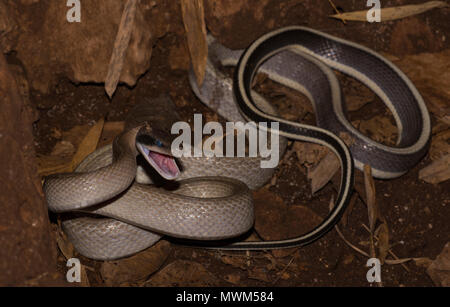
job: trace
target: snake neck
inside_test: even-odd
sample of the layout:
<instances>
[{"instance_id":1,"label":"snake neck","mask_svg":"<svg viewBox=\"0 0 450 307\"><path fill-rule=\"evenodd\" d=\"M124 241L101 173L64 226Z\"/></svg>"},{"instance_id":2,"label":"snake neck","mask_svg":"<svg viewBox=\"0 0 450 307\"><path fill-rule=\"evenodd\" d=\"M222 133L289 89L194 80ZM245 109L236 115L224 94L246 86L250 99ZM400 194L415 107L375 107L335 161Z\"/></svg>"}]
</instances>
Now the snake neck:
<instances>
[{"instance_id":1,"label":"snake neck","mask_svg":"<svg viewBox=\"0 0 450 307\"><path fill-rule=\"evenodd\" d=\"M118 160L126 156L131 156L136 157L138 154L135 143L137 134L142 127L136 127L124 132L115 139L113 143L113 160Z\"/></svg>"}]
</instances>

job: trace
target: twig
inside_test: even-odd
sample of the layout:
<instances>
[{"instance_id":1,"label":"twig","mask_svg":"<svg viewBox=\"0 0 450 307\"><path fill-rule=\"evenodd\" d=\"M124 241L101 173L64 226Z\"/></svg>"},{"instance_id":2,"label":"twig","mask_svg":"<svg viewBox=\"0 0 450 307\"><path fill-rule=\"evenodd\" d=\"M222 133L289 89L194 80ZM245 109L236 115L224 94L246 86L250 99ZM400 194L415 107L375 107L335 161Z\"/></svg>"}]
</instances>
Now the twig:
<instances>
[{"instance_id":1,"label":"twig","mask_svg":"<svg viewBox=\"0 0 450 307\"><path fill-rule=\"evenodd\" d=\"M421 258L404 258L402 259L398 258L389 248L388 253L396 260L393 260L385 259L385 263L389 265L394 265L401 264L407 272L411 271L403 264L412 260L417 260ZM352 244L351 242L347 240L339 228L338 225L335 225L335 229L341 239L351 248L362 255L368 258L372 257L366 252ZM329 206L330 210L333 208L334 204L334 197L332 197ZM370 229L363 223L362 225L370 234ZM378 237L374 235L373 238L377 239L378 241Z\"/></svg>"},{"instance_id":2,"label":"twig","mask_svg":"<svg viewBox=\"0 0 450 307\"><path fill-rule=\"evenodd\" d=\"M388 252L395 260L399 261L404 260L399 258L398 258L390 248L388 251ZM407 268L407 266L402 263L397 263L400 264L401 264L406 271L409 272L411 271ZM365 228L370 234L370 230L363 222L362 224L363 228ZM405 263L406 262L411 260L413 258L405 258ZM378 237L375 235L374 234L374 238L378 241ZM389 264L387 259L384 261ZM407 259L409 260L406 261L406 259Z\"/></svg>"},{"instance_id":3,"label":"twig","mask_svg":"<svg viewBox=\"0 0 450 307\"><path fill-rule=\"evenodd\" d=\"M294 260L294 256L292 256L292 257L288 264L284 267L282 271L281 271L276 275L278 275L276 279L271 283L272 285L276 284L281 277L282 275L287 269L293 261Z\"/></svg>"},{"instance_id":4,"label":"twig","mask_svg":"<svg viewBox=\"0 0 450 307\"><path fill-rule=\"evenodd\" d=\"M110 99L114 93L119 82L128 48L135 22L135 14L138 0L128 0L125 5L122 15L113 50L108 69L107 75L105 81L105 89Z\"/></svg>"},{"instance_id":5,"label":"twig","mask_svg":"<svg viewBox=\"0 0 450 307\"><path fill-rule=\"evenodd\" d=\"M359 253L363 255L368 258L370 258L370 255L364 251L355 246L346 239L342 233L337 225L336 224L335 228L338 234L345 243L350 247Z\"/></svg>"},{"instance_id":6,"label":"twig","mask_svg":"<svg viewBox=\"0 0 450 307\"><path fill-rule=\"evenodd\" d=\"M361 254L369 258L370 258L369 254L367 253L355 246L346 239L340 230L338 226L339 225L335 225L335 228L338 234L345 243L350 247ZM332 196L330 200L329 207L330 212L334 206L334 196Z\"/></svg>"},{"instance_id":7,"label":"twig","mask_svg":"<svg viewBox=\"0 0 450 307\"><path fill-rule=\"evenodd\" d=\"M339 15L341 15L341 13L337 8L332 1L333 0L328 0L328 1L333 8L335 12ZM344 24L345 25L346 25L346 21L345 19L341 17L340 19L340 21L341 19Z\"/></svg>"}]
</instances>

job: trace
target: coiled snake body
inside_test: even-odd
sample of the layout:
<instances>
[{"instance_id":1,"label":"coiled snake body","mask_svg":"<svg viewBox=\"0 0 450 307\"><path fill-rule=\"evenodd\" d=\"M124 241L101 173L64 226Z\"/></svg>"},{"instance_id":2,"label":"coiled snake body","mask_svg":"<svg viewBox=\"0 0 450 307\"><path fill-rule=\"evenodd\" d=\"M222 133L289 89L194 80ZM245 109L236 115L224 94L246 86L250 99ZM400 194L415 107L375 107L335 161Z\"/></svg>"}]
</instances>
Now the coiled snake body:
<instances>
[{"instance_id":1,"label":"coiled snake body","mask_svg":"<svg viewBox=\"0 0 450 307\"><path fill-rule=\"evenodd\" d=\"M190 78L192 89L202 101L230 121L279 122L280 152L284 151L286 138L317 143L329 147L337 156L341 164L341 186L334 206L327 217L313 230L299 237L285 240L265 242L242 242L220 247L230 249L265 249L301 246L320 238L338 221L347 204L352 186L354 165L361 169L365 163L371 165L375 177L392 178L400 176L417 163L426 152L430 134L430 121L427 109L419 93L406 76L390 62L370 49L308 28L294 26L273 31L256 40L246 51L231 51L209 37L209 56L203 85L199 89L191 73ZM75 173L50 176L45 180L44 189L50 210L57 212L76 211L105 216L113 219L100 219L86 216L68 219L63 222L64 229L78 251L88 257L98 259L115 259L135 253L155 243L161 234L197 240L217 240L231 238L246 232L253 226L253 209L249 188L256 189L270 179L274 169L260 169L261 158L180 158L182 172L168 155L171 139L169 121L160 119L174 114L166 108L152 109L157 103L151 102L138 107L130 114L125 132L115 140L112 146L102 148L92 154L80 165ZM357 79L375 92L393 113L399 132L397 147L390 147L377 143L358 132L346 119L345 107L337 79L330 68L336 69ZM317 125L321 128L304 125L279 118L271 105L250 88L259 66L271 79L304 93L311 101L315 109ZM173 192L132 182L136 175L136 157L139 153L166 179L181 178L179 189ZM224 76L218 69L218 65L237 65L233 81ZM335 135L345 131L352 139L350 149ZM164 106L170 102L162 97Z\"/></svg>"}]
</instances>

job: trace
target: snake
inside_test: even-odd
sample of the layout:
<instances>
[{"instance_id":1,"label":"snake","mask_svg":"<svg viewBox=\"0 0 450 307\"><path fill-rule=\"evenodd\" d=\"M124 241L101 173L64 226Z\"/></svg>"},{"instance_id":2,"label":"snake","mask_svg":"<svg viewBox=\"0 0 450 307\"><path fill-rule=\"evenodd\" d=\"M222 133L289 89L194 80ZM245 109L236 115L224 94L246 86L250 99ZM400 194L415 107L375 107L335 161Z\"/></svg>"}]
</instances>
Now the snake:
<instances>
[{"instance_id":1,"label":"snake","mask_svg":"<svg viewBox=\"0 0 450 307\"><path fill-rule=\"evenodd\" d=\"M325 146L335 154L340 163L341 181L336 199L327 217L312 230L298 237L271 241L232 241L253 227L254 217L251 191L264 185L273 176L274 168L260 168L261 157L180 157L175 160L169 147L174 138L170 129L175 112L168 106L172 103L167 97L147 99L128 114L124 131L110 145L99 149L87 157L73 173L51 175L45 179L44 190L50 211L69 215L63 218L62 227L78 252L89 258L107 260L129 256L154 244L164 235L203 242L214 242L213 248L237 250L262 250L297 247L312 243L327 233L339 220L348 204L353 186L354 170L370 165L374 177L382 179L398 178L417 164L427 152L431 130L430 117L423 98L405 74L386 58L366 47L313 29L299 26L290 26L269 32L257 39L245 50L231 50L222 45L212 36L208 35L208 56L203 83L198 85L192 69L189 78L192 90L201 101L229 121L255 122L258 127L277 134L280 140L280 155L286 150L287 139L315 143ZM392 147L374 141L360 132L348 121L344 98L334 71L340 71L365 85L377 95L392 113L399 132L396 146ZM266 73L270 79L304 94L312 103L316 118L316 127L283 119L266 99L253 90L253 83L257 72ZM165 179L175 181L177 187L172 190L146 184L152 170ZM221 66L236 66L232 78L221 70ZM275 121L279 126L276 132L260 124ZM143 156L143 168L136 165L136 156ZM348 145L339 137L344 132L351 140Z\"/></svg>"}]
</instances>

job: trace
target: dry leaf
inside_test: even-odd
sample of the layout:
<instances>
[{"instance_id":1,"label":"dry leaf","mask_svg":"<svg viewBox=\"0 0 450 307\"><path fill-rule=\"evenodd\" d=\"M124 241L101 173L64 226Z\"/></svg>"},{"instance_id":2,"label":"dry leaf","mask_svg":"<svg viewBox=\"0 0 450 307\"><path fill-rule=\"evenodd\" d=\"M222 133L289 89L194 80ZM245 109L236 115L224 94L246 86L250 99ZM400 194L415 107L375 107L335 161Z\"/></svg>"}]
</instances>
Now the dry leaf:
<instances>
[{"instance_id":1,"label":"dry leaf","mask_svg":"<svg viewBox=\"0 0 450 307\"><path fill-rule=\"evenodd\" d=\"M342 262L344 265L348 265L352 263L355 259L355 256L352 254L348 254L343 257Z\"/></svg>"},{"instance_id":2,"label":"dry leaf","mask_svg":"<svg viewBox=\"0 0 450 307\"><path fill-rule=\"evenodd\" d=\"M353 192L350 199L349 204L343 215L341 219L341 222L343 226L347 226L348 222L348 219L352 212L356 202L358 200L359 196L360 195L356 192Z\"/></svg>"},{"instance_id":3,"label":"dry leaf","mask_svg":"<svg viewBox=\"0 0 450 307\"><path fill-rule=\"evenodd\" d=\"M433 162L429 165L419 171L419 179L423 180L426 182L433 184L437 184L446 180L450 179L450 153L438 160Z\"/></svg>"},{"instance_id":4,"label":"dry leaf","mask_svg":"<svg viewBox=\"0 0 450 307\"><path fill-rule=\"evenodd\" d=\"M309 168L307 176L311 181L311 189L313 194L325 186L329 181L333 179L336 174L340 169L340 163L336 155L327 148L323 146L320 146L321 154L325 154L325 157L321 159L320 163L313 169ZM355 139L345 132L339 132L339 138L349 147L354 143ZM321 156L319 154L316 158ZM296 154L299 154L298 150Z\"/></svg>"},{"instance_id":5,"label":"dry leaf","mask_svg":"<svg viewBox=\"0 0 450 307\"><path fill-rule=\"evenodd\" d=\"M450 129L445 130L438 133L432 137L431 142L429 153L431 160L436 161L441 159L445 156L450 154Z\"/></svg>"},{"instance_id":6,"label":"dry leaf","mask_svg":"<svg viewBox=\"0 0 450 307\"><path fill-rule=\"evenodd\" d=\"M264 268L254 268L254 269L249 271L248 277L249 279L253 279L265 282L270 282L270 280L267 273Z\"/></svg>"},{"instance_id":7,"label":"dry leaf","mask_svg":"<svg viewBox=\"0 0 450 307\"><path fill-rule=\"evenodd\" d=\"M371 172L371 167L368 165L364 165L364 177L366 196L366 203L368 210L369 224L369 228L372 235L375 229L375 225L378 218L378 214L379 214L376 202L376 197L375 186L373 178Z\"/></svg>"},{"instance_id":8,"label":"dry leaf","mask_svg":"<svg viewBox=\"0 0 450 307\"><path fill-rule=\"evenodd\" d=\"M345 91L345 99L347 111L352 112L356 111L360 109L368 103L374 100L375 96L374 92L373 92L368 88L359 83L356 80L350 79L347 81L349 85L344 84L343 86ZM344 87L347 86L347 88Z\"/></svg>"},{"instance_id":9,"label":"dry leaf","mask_svg":"<svg viewBox=\"0 0 450 307\"><path fill-rule=\"evenodd\" d=\"M423 97L428 109L436 118L445 123L450 115L450 107L448 102L450 99L450 87L447 85L450 84L450 49L446 49L442 51L434 53L423 53L405 56L398 60L393 61L411 80L416 86L420 93Z\"/></svg>"},{"instance_id":10,"label":"dry leaf","mask_svg":"<svg viewBox=\"0 0 450 307\"><path fill-rule=\"evenodd\" d=\"M66 259L67 260L74 257L74 247L64 234L59 228L56 234L56 239L57 245L60 250Z\"/></svg>"},{"instance_id":11,"label":"dry leaf","mask_svg":"<svg viewBox=\"0 0 450 307\"><path fill-rule=\"evenodd\" d=\"M100 272L106 285L110 286L115 285L119 285L124 283L137 282L145 279L160 268L166 260L169 255L171 247L169 242L165 241L159 241L156 245L128 258L112 261L107 261L103 263Z\"/></svg>"},{"instance_id":12,"label":"dry leaf","mask_svg":"<svg viewBox=\"0 0 450 307\"><path fill-rule=\"evenodd\" d=\"M302 165L307 164L316 164L320 161L326 156L329 151L326 147L317 144L304 142L294 142L293 148L296 154L298 159Z\"/></svg>"},{"instance_id":13,"label":"dry leaf","mask_svg":"<svg viewBox=\"0 0 450 307\"><path fill-rule=\"evenodd\" d=\"M446 287L450 287L450 242L448 242L442 251L437 257L431 264L426 271L436 285Z\"/></svg>"},{"instance_id":14,"label":"dry leaf","mask_svg":"<svg viewBox=\"0 0 450 307\"><path fill-rule=\"evenodd\" d=\"M376 201L375 184L371 172L371 167L368 165L364 165L364 178L366 197L366 203L368 211L369 224L370 230L370 255L372 258L376 257L375 247L374 240L374 233L375 227L378 217L379 212Z\"/></svg>"},{"instance_id":15,"label":"dry leaf","mask_svg":"<svg viewBox=\"0 0 450 307\"><path fill-rule=\"evenodd\" d=\"M107 74L105 81L105 89L107 94L111 98L114 93L119 82L127 52L128 47L133 29L134 29L136 12L137 0L128 0L125 5L122 16L115 42L114 47L110 61Z\"/></svg>"},{"instance_id":16,"label":"dry leaf","mask_svg":"<svg viewBox=\"0 0 450 307\"><path fill-rule=\"evenodd\" d=\"M96 149L104 123L103 119L93 125L78 146L78 150L72 158L65 156L38 156L38 172L40 176L45 176L58 173L72 172L82 160ZM80 134L85 130L85 126L74 127L69 133L63 135L63 138L69 140L74 140L78 138ZM70 142L72 145L78 141L67 141L65 140L59 143L66 142ZM58 150L54 150L59 154L63 153Z\"/></svg>"},{"instance_id":17,"label":"dry leaf","mask_svg":"<svg viewBox=\"0 0 450 307\"><path fill-rule=\"evenodd\" d=\"M389 229L386 223L386 221L384 221L378 228L376 233L377 237L378 247L378 257L380 260L381 264L384 264L386 257L388 254L390 249L389 242Z\"/></svg>"},{"instance_id":18,"label":"dry leaf","mask_svg":"<svg viewBox=\"0 0 450 307\"><path fill-rule=\"evenodd\" d=\"M322 188L332 179L335 174L340 168L340 163L334 153L328 151L328 153L313 170L308 170L307 178L311 180L311 186L312 194L316 193L316 192Z\"/></svg>"},{"instance_id":19,"label":"dry leaf","mask_svg":"<svg viewBox=\"0 0 450 307\"><path fill-rule=\"evenodd\" d=\"M83 287L90 287L90 284L85 265L81 264L80 269L80 286Z\"/></svg>"},{"instance_id":20,"label":"dry leaf","mask_svg":"<svg viewBox=\"0 0 450 307\"><path fill-rule=\"evenodd\" d=\"M450 121L450 115L445 115L445 117L443 118L437 118L437 122L434 124L433 124L431 133L433 137L435 137L441 133L447 130L449 130L450 126L450 122L446 122L449 121Z\"/></svg>"},{"instance_id":21,"label":"dry leaf","mask_svg":"<svg viewBox=\"0 0 450 307\"><path fill-rule=\"evenodd\" d=\"M266 253L262 256L271 262L265 266L268 271L275 269L276 268L278 264L277 260L273 255L269 253Z\"/></svg>"},{"instance_id":22,"label":"dry leaf","mask_svg":"<svg viewBox=\"0 0 450 307\"><path fill-rule=\"evenodd\" d=\"M200 264L196 262L181 260L176 260L165 267L150 278L146 284L149 286L164 286L193 287L208 286L218 284L218 278L213 275Z\"/></svg>"},{"instance_id":23,"label":"dry leaf","mask_svg":"<svg viewBox=\"0 0 450 307\"><path fill-rule=\"evenodd\" d=\"M225 276L224 279L225 280L230 283L235 284L239 284L239 283L241 280L240 275L236 274L229 274Z\"/></svg>"},{"instance_id":24,"label":"dry leaf","mask_svg":"<svg viewBox=\"0 0 450 307\"><path fill-rule=\"evenodd\" d=\"M51 156L57 156L62 157L73 156L73 155L75 152L75 148L73 144L67 141L63 141L57 143L54 147L51 153Z\"/></svg>"},{"instance_id":25,"label":"dry leaf","mask_svg":"<svg viewBox=\"0 0 450 307\"><path fill-rule=\"evenodd\" d=\"M183 18L191 60L194 72L199 86L202 84L204 78L208 53L208 47L206 39L206 28L204 16L204 9L203 0L182 0L181 5Z\"/></svg>"},{"instance_id":26,"label":"dry leaf","mask_svg":"<svg viewBox=\"0 0 450 307\"><path fill-rule=\"evenodd\" d=\"M66 158L57 156L38 156L37 161L38 168L38 172L39 176L44 177L53 174L67 172L68 172L69 167L67 166L70 165L70 158Z\"/></svg>"},{"instance_id":27,"label":"dry leaf","mask_svg":"<svg viewBox=\"0 0 450 307\"><path fill-rule=\"evenodd\" d=\"M412 5L406 5L402 6L385 8L381 8L381 21L384 21L400 19L411 16L420 14L429 10L436 8L441 8L448 7L448 4L443 1L429 1L422 4ZM330 17L343 20L356 21L360 21L367 22L367 12L370 10L363 10L361 11L356 11L343 13L332 15Z\"/></svg>"},{"instance_id":28,"label":"dry leaf","mask_svg":"<svg viewBox=\"0 0 450 307\"><path fill-rule=\"evenodd\" d=\"M97 148L101 148L105 145L112 143L115 137L119 135L123 131L125 126L125 122L123 121L119 121L117 122L106 122L104 125Z\"/></svg>"},{"instance_id":29,"label":"dry leaf","mask_svg":"<svg viewBox=\"0 0 450 307\"><path fill-rule=\"evenodd\" d=\"M396 142L398 131L396 126L392 124L388 117L381 116L378 115L368 120L361 121L358 128L363 134L368 136L375 141L380 143L384 143L390 145L394 145Z\"/></svg>"},{"instance_id":30,"label":"dry leaf","mask_svg":"<svg viewBox=\"0 0 450 307\"><path fill-rule=\"evenodd\" d=\"M79 146L77 151L72 159L70 166L70 171L72 171L91 153L96 150L102 131L104 124L104 119L101 119L92 127Z\"/></svg>"},{"instance_id":31,"label":"dry leaf","mask_svg":"<svg viewBox=\"0 0 450 307\"><path fill-rule=\"evenodd\" d=\"M222 255L220 258L221 261L226 264L240 269L245 270L249 267L247 265L247 261L246 257L238 256Z\"/></svg>"},{"instance_id":32,"label":"dry leaf","mask_svg":"<svg viewBox=\"0 0 450 307\"><path fill-rule=\"evenodd\" d=\"M412 259L414 260L416 265L422 267L428 268L431 264L433 261L429 258L423 257L425 258L416 258Z\"/></svg>"},{"instance_id":33,"label":"dry leaf","mask_svg":"<svg viewBox=\"0 0 450 307\"><path fill-rule=\"evenodd\" d=\"M450 115L448 114L445 115L437 119L440 121L442 122L440 123L443 123L448 126L450 126Z\"/></svg>"}]
</instances>

